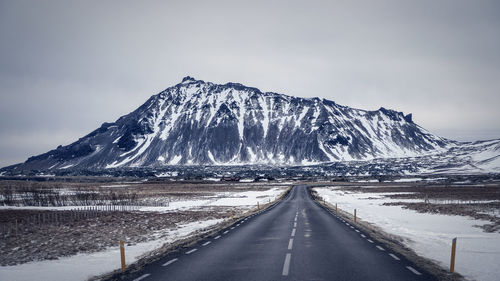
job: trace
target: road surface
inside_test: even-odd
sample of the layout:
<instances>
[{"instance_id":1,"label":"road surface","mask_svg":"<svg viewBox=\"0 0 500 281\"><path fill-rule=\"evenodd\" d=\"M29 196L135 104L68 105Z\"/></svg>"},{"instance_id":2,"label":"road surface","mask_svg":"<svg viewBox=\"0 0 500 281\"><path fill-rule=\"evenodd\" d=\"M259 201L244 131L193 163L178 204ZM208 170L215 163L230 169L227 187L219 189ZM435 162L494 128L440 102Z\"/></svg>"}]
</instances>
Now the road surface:
<instances>
[{"instance_id":1,"label":"road surface","mask_svg":"<svg viewBox=\"0 0 500 281\"><path fill-rule=\"evenodd\" d=\"M409 261L379 244L365 233L334 215L314 201L304 185L293 187L288 196L272 208L250 217L182 251L169 254L160 260L146 266L139 272L126 276L126 280L198 280L332 280L436 280L436 278L428 274Z\"/></svg>"}]
</instances>

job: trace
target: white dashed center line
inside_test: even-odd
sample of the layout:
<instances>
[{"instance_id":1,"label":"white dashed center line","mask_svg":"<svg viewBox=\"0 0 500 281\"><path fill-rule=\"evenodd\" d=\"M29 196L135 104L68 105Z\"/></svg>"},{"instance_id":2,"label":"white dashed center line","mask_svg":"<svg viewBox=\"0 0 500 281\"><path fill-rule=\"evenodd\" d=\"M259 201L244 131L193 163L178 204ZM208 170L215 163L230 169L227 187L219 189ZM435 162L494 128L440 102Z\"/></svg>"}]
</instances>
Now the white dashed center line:
<instances>
[{"instance_id":1,"label":"white dashed center line","mask_svg":"<svg viewBox=\"0 0 500 281\"><path fill-rule=\"evenodd\" d=\"M179 259L175 258L163 264L162 266L167 266L177 261Z\"/></svg>"},{"instance_id":2,"label":"white dashed center line","mask_svg":"<svg viewBox=\"0 0 500 281\"><path fill-rule=\"evenodd\" d=\"M225 234L226 234L230 231L227 230L222 233Z\"/></svg>"},{"instance_id":3,"label":"white dashed center line","mask_svg":"<svg viewBox=\"0 0 500 281\"><path fill-rule=\"evenodd\" d=\"M391 253L389 255L394 259L399 261L401 259L395 255Z\"/></svg>"},{"instance_id":4,"label":"white dashed center line","mask_svg":"<svg viewBox=\"0 0 500 281\"><path fill-rule=\"evenodd\" d=\"M292 250L293 246L293 242L294 240L292 237L289 241L288 248L288 250Z\"/></svg>"},{"instance_id":5,"label":"white dashed center line","mask_svg":"<svg viewBox=\"0 0 500 281\"><path fill-rule=\"evenodd\" d=\"M376 248L382 251L384 251L386 250L382 247L378 245L377 244Z\"/></svg>"},{"instance_id":6,"label":"white dashed center line","mask_svg":"<svg viewBox=\"0 0 500 281\"><path fill-rule=\"evenodd\" d=\"M367 240L368 242L373 243L374 243L372 240L368 239Z\"/></svg>"},{"instance_id":7,"label":"white dashed center line","mask_svg":"<svg viewBox=\"0 0 500 281\"><path fill-rule=\"evenodd\" d=\"M232 227L230 228L231 230L235 228L236 227Z\"/></svg>"},{"instance_id":8,"label":"white dashed center line","mask_svg":"<svg viewBox=\"0 0 500 281\"><path fill-rule=\"evenodd\" d=\"M186 254L190 254L195 252L198 250L196 248L191 250L187 252L186 253Z\"/></svg>"},{"instance_id":9,"label":"white dashed center line","mask_svg":"<svg viewBox=\"0 0 500 281\"><path fill-rule=\"evenodd\" d=\"M360 231L356 229L354 230L359 233Z\"/></svg>"},{"instance_id":10,"label":"white dashed center line","mask_svg":"<svg viewBox=\"0 0 500 281\"><path fill-rule=\"evenodd\" d=\"M366 236L364 234L360 234L361 236L361 237L365 238Z\"/></svg>"},{"instance_id":11,"label":"white dashed center line","mask_svg":"<svg viewBox=\"0 0 500 281\"><path fill-rule=\"evenodd\" d=\"M214 240L216 240L220 238L222 236L219 235L215 237Z\"/></svg>"},{"instance_id":12,"label":"white dashed center line","mask_svg":"<svg viewBox=\"0 0 500 281\"><path fill-rule=\"evenodd\" d=\"M294 237L296 233L296 229L294 228L292 231L291 236Z\"/></svg>"},{"instance_id":13,"label":"white dashed center line","mask_svg":"<svg viewBox=\"0 0 500 281\"><path fill-rule=\"evenodd\" d=\"M407 266L405 267L413 273L417 275L422 275L421 273L412 267L411 266Z\"/></svg>"},{"instance_id":14,"label":"white dashed center line","mask_svg":"<svg viewBox=\"0 0 500 281\"><path fill-rule=\"evenodd\" d=\"M297 227L297 223L295 221L294 225L295 229Z\"/></svg>"},{"instance_id":15,"label":"white dashed center line","mask_svg":"<svg viewBox=\"0 0 500 281\"><path fill-rule=\"evenodd\" d=\"M144 279L149 276L151 275L149 274L145 274L133 280L134 281L139 281Z\"/></svg>"},{"instance_id":16,"label":"white dashed center line","mask_svg":"<svg viewBox=\"0 0 500 281\"><path fill-rule=\"evenodd\" d=\"M282 274L284 276L288 276L289 272L290 263L291 257L291 253L287 253L285 258Z\"/></svg>"},{"instance_id":17,"label":"white dashed center line","mask_svg":"<svg viewBox=\"0 0 500 281\"><path fill-rule=\"evenodd\" d=\"M202 246L206 246L212 242L210 241L208 241L204 243L203 242Z\"/></svg>"}]
</instances>

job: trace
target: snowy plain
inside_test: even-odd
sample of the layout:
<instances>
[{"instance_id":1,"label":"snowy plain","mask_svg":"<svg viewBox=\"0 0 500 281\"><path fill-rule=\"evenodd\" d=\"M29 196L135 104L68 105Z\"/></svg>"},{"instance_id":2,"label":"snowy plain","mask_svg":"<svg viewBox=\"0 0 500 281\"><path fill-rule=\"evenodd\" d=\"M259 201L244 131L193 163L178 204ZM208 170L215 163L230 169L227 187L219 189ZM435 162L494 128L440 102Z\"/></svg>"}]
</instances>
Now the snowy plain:
<instances>
[{"instance_id":1,"label":"snowy plain","mask_svg":"<svg viewBox=\"0 0 500 281\"><path fill-rule=\"evenodd\" d=\"M36 275L36 280L44 281L67 280L86 280L94 276L104 274L120 268L119 244L100 252L88 253L82 253L72 256L51 260L38 261L12 266L0 266L0 280L32 281ZM173 201L166 207L139 207L136 211L167 212L189 210L195 210L205 207L224 206L245 211L255 209L258 203L262 205L275 200L285 191L286 187L276 187L267 190L259 191L225 192L219 192L215 195L207 198L202 197L197 200L189 200ZM215 225L222 222L222 219L212 219L183 224L178 224L175 228L162 230L152 234L153 240L132 245L126 245L126 260L129 265L138 260L143 256L167 243L171 243L191 236L198 231ZM69 210L78 206L50 207L23 207L1 206L2 209L12 209L17 208L22 209Z\"/></svg>"},{"instance_id":2,"label":"snowy plain","mask_svg":"<svg viewBox=\"0 0 500 281\"><path fill-rule=\"evenodd\" d=\"M452 238L457 237L457 250L455 271L472 280L489 281L498 281L500 274L498 266L500 259L500 233L487 233L477 226L489 223L486 221L476 220L468 217L421 213L412 210L404 209L399 206L384 206L383 203L400 201L411 202L411 200L392 199L384 197L389 193L363 193L347 192L334 187L315 188L320 197L331 204L337 204L339 208L351 214L356 208L358 217L381 228L386 232L402 237L405 245L414 250L417 254L435 261L444 268L449 268Z\"/></svg>"}]
</instances>

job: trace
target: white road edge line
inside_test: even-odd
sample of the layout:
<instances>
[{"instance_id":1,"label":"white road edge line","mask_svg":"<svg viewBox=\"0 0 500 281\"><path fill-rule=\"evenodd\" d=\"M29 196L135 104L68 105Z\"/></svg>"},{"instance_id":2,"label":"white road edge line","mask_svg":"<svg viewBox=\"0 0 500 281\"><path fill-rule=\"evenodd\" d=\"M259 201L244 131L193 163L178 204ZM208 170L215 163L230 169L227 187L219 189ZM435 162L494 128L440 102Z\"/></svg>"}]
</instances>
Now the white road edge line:
<instances>
[{"instance_id":1,"label":"white road edge line","mask_svg":"<svg viewBox=\"0 0 500 281\"><path fill-rule=\"evenodd\" d=\"M231 230L235 228L236 227L232 227L230 228Z\"/></svg>"},{"instance_id":2,"label":"white road edge line","mask_svg":"<svg viewBox=\"0 0 500 281\"><path fill-rule=\"evenodd\" d=\"M214 240L216 240L220 238L222 236L219 235L215 237Z\"/></svg>"},{"instance_id":3,"label":"white road edge line","mask_svg":"<svg viewBox=\"0 0 500 281\"><path fill-rule=\"evenodd\" d=\"M292 231L291 236L294 237L296 233L296 229L295 227Z\"/></svg>"},{"instance_id":4,"label":"white road edge line","mask_svg":"<svg viewBox=\"0 0 500 281\"><path fill-rule=\"evenodd\" d=\"M378 245L377 244L376 248L382 251L384 251L386 250L382 247Z\"/></svg>"},{"instance_id":5,"label":"white road edge line","mask_svg":"<svg viewBox=\"0 0 500 281\"><path fill-rule=\"evenodd\" d=\"M145 274L133 280L134 281L139 281L144 279L149 276L151 275L148 273L146 274Z\"/></svg>"},{"instance_id":6,"label":"white road edge line","mask_svg":"<svg viewBox=\"0 0 500 281\"><path fill-rule=\"evenodd\" d=\"M297 223L295 221L294 226L295 227L297 227Z\"/></svg>"},{"instance_id":7,"label":"white road edge line","mask_svg":"<svg viewBox=\"0 0 500 281\"><path fill-rule=\"evenodd\" d=\"M361 237L365 238L366 236L364 234L360 234L361 236Z\"/></svg>"},{"instance_id":8,"label":"white road edge line","mask_svg":"<svg viewBox=\"0 0 500 281\"><path fill-rule=\"evenodd\" d=\"M288 248L288 250L292 250L293 246L293 242L294 240L292 237L289 241Z\"/></svg>"},{"instance_id":9,"label":"white road edge line","mask_svg":"<svg viewBox=\"0 0 500 281\"><path fill-rule=\"evenodd\" d=\"M291 253L287 253L285 258L282 274L284 276L288 276L289 272L291 256Z\"/></svg>"},{"instance_id":10,"label":"white road edge line","mask_svg":"<svg viewBox=\"0 0 500 281\"><path fill-rule=\"evenodd\" d=\"M230 231L227 230L222 233L225 234L226 234Z\"/></svg>"},{"instance_id":11,"label":"white road edge line","mask_svg":"<svg viewBox=\"0 0 500 281\"><path fill-rule=\"evenodd\" d=\"M202 246L206 246L212 242L210 241L208 241L204 243L203 242Z\"/></svg>"},{"instance_id":12,"label":"white road edge line","mask_svg":"<svg viewBox=\"0 0 500 281\"><path fill-rule=\"evenodd\" d=\"M395 255L391 253L389 255L394 259L399 261L401 259Z\"/></svg>"},{"instance_id":13,"label":"white road edge line","mask_svg":"<svg viewBox=\"0 0 500 281\"><path fill-rule=\"evenodd\" d=\"M368 242L373 243L374 243L372 240L368 239L367 240Z\"/></svg>"},{"instance_id":14,"label":"white road edge line","mask_svg":"<svg viewBox=\"0 0 500 281\"><path fill-rule=\"evenodd\" d=\"M195 248L187 252L186 253L186 254L190 254L197 251L197 249Z\"/></svg>"},{"instance_id":15,"label":"white road edge line","mask_svg":"<svg viewBox=\"0 0 500 281\"><path fill-rule=\"evenodd\" d=\"M406 266L406 268L412 272L417 275L422 275L421 273L412 267L410 266Z\"/></svg>"},{"instance_id":16,"label":"white road edge line","mask_svg":"<svg viewBox=\"0 0 500 281\"><path fill-rule=\"evenodd\" d=\"M162 266L167 266L177 261L178 259L179 258L175 258L163 264Z\"/></svg>"},{"instance_id":17,"label":"white road edge line","mask_svg":"<svg viewBox=\"0 0 500 281\"><path fill-rule=\"evenodd\" d=\"M356 229L354 230L359 233L360 231Z\"/></svg>"}]
</instances>

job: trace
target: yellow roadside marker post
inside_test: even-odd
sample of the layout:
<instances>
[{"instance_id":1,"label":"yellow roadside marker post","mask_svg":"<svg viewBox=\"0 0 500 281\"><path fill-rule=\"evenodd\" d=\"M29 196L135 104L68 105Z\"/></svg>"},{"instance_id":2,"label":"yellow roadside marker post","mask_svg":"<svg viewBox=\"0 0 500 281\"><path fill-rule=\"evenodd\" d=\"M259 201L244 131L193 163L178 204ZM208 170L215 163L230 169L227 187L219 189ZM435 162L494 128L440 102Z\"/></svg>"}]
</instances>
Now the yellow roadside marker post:
<instances>
[{"instance_id":1,"label":"yellow roadside marker post","mask_svg":"<svg viewBox=\"0 0 500 281\"><path fill-rule=\"evenodd\" d=\"M456 247L457 238L455 237L452 241L452 246L451 257L450 268L450 272L453 273L454 271L455 263Z\"/></svg>"},{"instance_id":2,"label":"yellow roadside marker post","mask_svg":"<svg viewBox=\"0 0 500 281\"><path fill-rule=\"evenodd\" d=\"M120 246L121 262L121 266L122 270L125 270L126 269L125 256L124 241L120 240Z\"/></svg>"}]
</instances>

